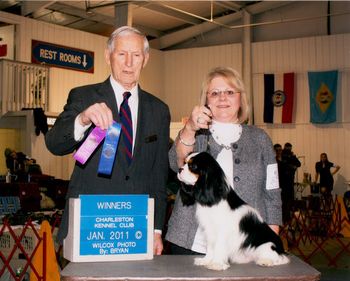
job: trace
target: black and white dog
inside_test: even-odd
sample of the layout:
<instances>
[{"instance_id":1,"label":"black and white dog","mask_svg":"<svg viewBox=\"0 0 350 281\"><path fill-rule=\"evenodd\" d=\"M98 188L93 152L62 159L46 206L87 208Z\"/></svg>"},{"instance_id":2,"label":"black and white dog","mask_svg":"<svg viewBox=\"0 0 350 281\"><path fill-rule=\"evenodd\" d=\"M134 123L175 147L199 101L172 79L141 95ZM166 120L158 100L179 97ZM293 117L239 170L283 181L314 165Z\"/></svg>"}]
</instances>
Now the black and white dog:
<instances>
[{"instance_id":1,"label":"black and white dog","mask_svg":"<svg viewBox=\"0 0 350 281\"><path fill-rule=\"evenodd\" d=\"M207 242L207 251L205 256L201 258L195 258L195 265L201 265L214 270L224 270L228 268L230 263L246 263L254 261L257 264L263 266L271 266L289 263L289 259L283 248L282 242L280 238L263 220L258 211L243 201L235 192L228 183L223 171L215 159L207 152L189 154L186 160L186 164L179 170L178 177L184 184L180 190L181 199L184 205L189 205L196 204L196 216L200 226L204 231Z\"/></svg>"}]
</instances>

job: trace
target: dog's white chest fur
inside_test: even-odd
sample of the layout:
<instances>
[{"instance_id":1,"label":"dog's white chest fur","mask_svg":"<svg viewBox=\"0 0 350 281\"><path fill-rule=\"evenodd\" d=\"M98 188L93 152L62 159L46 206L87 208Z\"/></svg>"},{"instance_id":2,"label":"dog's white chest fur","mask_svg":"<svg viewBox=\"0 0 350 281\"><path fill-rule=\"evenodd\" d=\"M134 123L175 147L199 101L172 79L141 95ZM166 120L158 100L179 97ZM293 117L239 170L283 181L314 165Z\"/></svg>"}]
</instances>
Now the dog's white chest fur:
<instances>
[{"instance_id":1,"label":"dog's white chest fur","mask_svg":"<svg viewBox=\"0 0 350 281\"><path fill-rule=\"evenodd\" d=\"M226 200L222 200L219 204L210 207L197 204L196 215L199 225L203 229L207 239L207 243L218 241L219 239L223 239L227 242L225 246L226 248L228 247L235 251L238 250L246 236L239 232L239 222L243 214L247 212L249 208L249 205L242 206L233 212Z\"/></svg>"},{"instance_id":2,"label":"dog's white chest fur","mask_svg":"<svg viewBox=\"0 0 350 281\"><path fill-rule=\"evenodd\" d=\"M232 234L237 235L239 231L238 224L234 223L230 223L230 227L227 226L228 222L236 221L237 222L240 216L239 211L233 212L225 200L223 200L218 204L211 207L203 206L197 203L196 215L200 226L206 231L212 229L212 232L215 232L217 236L221 232L227 232L231 227L230 232Z\"/></svg>"}]
</instances>

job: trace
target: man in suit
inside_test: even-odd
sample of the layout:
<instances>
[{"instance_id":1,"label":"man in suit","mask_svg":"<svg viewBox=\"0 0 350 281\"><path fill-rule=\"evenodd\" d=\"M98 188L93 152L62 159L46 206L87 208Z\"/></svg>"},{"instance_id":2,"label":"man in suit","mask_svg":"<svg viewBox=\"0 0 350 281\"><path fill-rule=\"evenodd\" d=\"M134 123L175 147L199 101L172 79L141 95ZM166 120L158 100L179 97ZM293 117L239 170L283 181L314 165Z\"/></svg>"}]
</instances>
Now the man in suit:
<instances>
[{"instance_id":1,"label":"man in suit","mask_svg":"<svg viewBox=\"0 0 350 281\"><path fill-rule=\"evenodd\" d=\"M107 80L101 83L79 87L71 90L63 112L59 116L51 130L45 136L46 145L51 152L56 155L63 155L71 153L79 148L92 130L96 127L106 130L112 125L113 120L121 122L119 115L121 105L123 101L123 93L130 91L131 95L128 101L131 113L133 137L132 146L132 159L129 165L124 152L126 144L123 140L125 136L124 129L122 131L112 172L110 176L103 176L97 173L102 148L101 144L84 165L76 162L67 193L67 198L76 198L81 194L148 194L155 199L155 217L154 254L160 255L163 248L161 233L164 222L166 203L166 184L168 169L168 153L170 114L168 106L156 97L142 90L138 83L141 71L147 64L149 57L149 45L145 36L136 29L124 25L114 31L108 41L105 53L106 62L111 68L111 75ZM57 239L62 242L68 231L68 203L66 206Z\"/></svg>"},{"instance_id":2,"label":"man in suit","mask_svg":"<svg viewBox=\"0 0 350 281\"><path fill-rule=\"evenodd\" d=\"M297 169L301 166L301 163L297 157L292 150L292 144L288 142L284 146L281 156L281 162L282 169L279 169L280 174L279 175L281 183L282 212L283 219L283 223L287 223L291 218L291 212L293 204L295 197L294 189L295 177L295 173Z\"/></svg>"}]
</instances>

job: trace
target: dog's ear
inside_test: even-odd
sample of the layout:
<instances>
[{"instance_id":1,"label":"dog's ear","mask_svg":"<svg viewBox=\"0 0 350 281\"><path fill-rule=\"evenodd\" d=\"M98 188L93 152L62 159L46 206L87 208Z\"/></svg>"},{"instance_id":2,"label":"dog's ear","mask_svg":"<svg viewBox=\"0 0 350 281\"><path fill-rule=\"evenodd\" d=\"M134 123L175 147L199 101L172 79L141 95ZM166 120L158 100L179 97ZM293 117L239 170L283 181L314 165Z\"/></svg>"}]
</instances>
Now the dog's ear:
<instances>
[{"instance_id":1,"label":"dog's ear","mask_svg":"<svg viewBox=\"0 0 350 281\"><path fill-rule=\"evenodd\" d=\"M184 206L190 206L194 204L195 204L194 190L194 186L190 186L185 184L181 182L181 186L179 192L181 200Z\"/></svg>"},{"instance_id":2,"label":"dog's ear","mask_svg":"<svg viewBox=\"0 0 350 281\"><path fill-rule=\"evenodd\" d=\"M225 175L222 169L215 159L211 155L204 152L198 155L197 161L199 160L201 164L199 175L195 188L196 192L196 198L199 202L203 202L204 204L211 205L218 203L221 199L226 198L230 188L227 183Z\"/></svg>"}]
</instances>

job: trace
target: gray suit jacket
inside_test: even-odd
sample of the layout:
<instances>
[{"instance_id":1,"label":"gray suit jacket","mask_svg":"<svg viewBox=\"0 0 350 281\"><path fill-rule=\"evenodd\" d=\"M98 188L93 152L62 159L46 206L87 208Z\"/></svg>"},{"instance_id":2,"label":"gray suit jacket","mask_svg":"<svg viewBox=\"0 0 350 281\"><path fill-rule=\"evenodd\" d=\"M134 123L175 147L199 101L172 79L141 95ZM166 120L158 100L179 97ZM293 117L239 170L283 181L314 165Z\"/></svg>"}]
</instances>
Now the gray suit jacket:
<instances>
[{"instance_id":1,"label":"gray suit jacket","mask_svg":"<svg viewBox=\"0 0 350 281\"><path fill-rule=\"evenodd\" d=\"M111 177L100 176L97 172L102 146L98 147L85 165L80 165L77 161L70 180L67 198L75 198L82 194L148 194L155 199L155 229L163 229L166 205L166 183L168 172L168 156L170 113L167 105L157 98L139 88L138 122L132 163L129 167L122 152L124 144L120 141ZM83 142L94 126L90 127L85 134L84 139L78 143L74 138L74 121L77 115L91 105L98 102L105 102L112 111L114 120L120 123L116 99L109 78L105 82L97 84L79 87L71 90L63 112L59 116L52 129L48 131L45 137L47 147L54 155L64 155L74 152ZM58 234L58 240L63 241L68 231L68 203L65 210Z\"/></svg>"}]
</instances>

